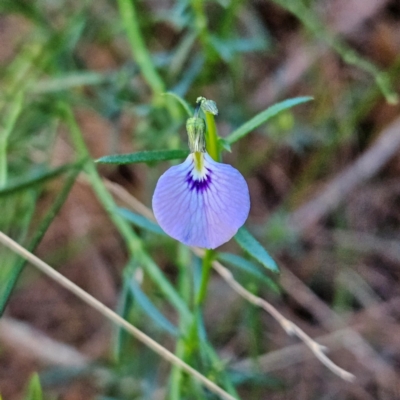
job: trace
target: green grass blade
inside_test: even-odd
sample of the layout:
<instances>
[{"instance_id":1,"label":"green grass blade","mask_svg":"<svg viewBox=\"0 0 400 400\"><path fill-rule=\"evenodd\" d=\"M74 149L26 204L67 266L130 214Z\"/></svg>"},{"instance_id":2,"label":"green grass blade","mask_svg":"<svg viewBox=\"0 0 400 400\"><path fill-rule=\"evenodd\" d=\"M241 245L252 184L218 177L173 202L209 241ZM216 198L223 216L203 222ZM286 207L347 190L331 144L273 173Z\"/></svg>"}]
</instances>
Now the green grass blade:
<instances>
[{"instance_id":1,"label":"green grass blade","mask_svg":"<svg viewBox=\"0 0 400 400\"><path fill-rule=\"evenodd\" d=\"M160 228L160 226L141 215L135 213L127 209L123 208L118 208L117 211L120 215L130 222L139 227L154 233L162 235L167 236L164 231Z\"/></svg>"},{"instance_id":2,"label":"green grass blade","mask_svg":"<svg viewBox=\"0 0 400 400\"><path fill-rule=\"evenodd\" d=\"M126 331L119 326L115 325L113 330L112 343L112 349L114 361L119 362L123 353L123 349L126 336L128 335ZM119 297L117 307L117 312L122 318L129 320L128 316L130 308L132 304L132 298L130 295L130 291L127 282L123 282L122 288Z\"/></svg>"},{"instance_id":3,"label":"green grass blade","mask_svg":"<svg viewBox=\"0 0 400 400\"><path fill-rule=\"evenodd\" d=\"M125 279L128 280L129 288L133 297L141 308L148 316L158 327L174 336L178 336L178 329L160 312L148 297L141 289L135 280L130 276L125 276Z\"/></svg>"},{"instance_id":4,"label":"green grass blade","mask_svg":"<svg viewBox=\"0 0 400 400\"><path fill-rule=\"evenodd\" d=\"M32 252L40 242L51 223L63 205L75 181L76 177L81 170L84 164L83 162L78 162L70 172L61 191L39 225L31 241L26 248ZM23 268L26 261L22 259L19 259L8 277L4 278L5 283L0 286L0 317L3 313L12 291Z\"/></svg>"},{"instance_id":5,"label":"green grass blade","mask_svg":"<svg viewBox=\"0 0 400 400\"><path fill-rule=\"evenodd\" d=\"M6 113L7 119L3 122L5 126L1 131L0 138L0 188L5 187L7 180L7 153L8 141L11 134L13 130L17 120L22 110L24 98L22 91L17 97L15 102L12 106L10 110Z\"/></svg>"},{"instance_id":6,"label":"green grass blade","mask_svg":"<svg viewBox=\"0 0 400 400\"><path fill-rule=\"evenodd\" d=\"M25 396L24 400L43 400L43 395L42 388L41 386L39 377L37 373L34 373L29 383L27 392Z\"/></svg>"},{"instance_id":7,"label":"green grass blade","mask_svg":"<svg viewBox=\"0 0 400 400\"><path fill-rule=\"evenodd\" d=\"M249 133L262 124L266 122L273 117L279 113L300 104L313 100L313 98L308 96L304 96L286 100L275 104L265 110L261 112L245 123L225 138L225 141L231 144L237 141Z\"/></svg>"},{"instance_id":8,"label":"green grass blade","mask_svg":"<svg viewBox=\"0 0 400 400\"><path fill-rule=\"evenodd\" d=\"M169 96L173 98L179 102L183 107L188 115L188 117L192 117L193 113L193 111L189 104L181 97L175 93L173 92L167 92L162 94L164 96Z\"/></svg>"},{"instance_id":9,"label":"green grass blade","mask_svg":"<svg viewBox=\"0 0 400 400\"><path fill-rule=\"evenodd\" d=\"M268 269L274 272L279 272L279 269L276 263L268 253L256 239L248 232L246 228L242 227L238 231L234 237L237 242L240 246L244 250Z\"/></svg>"},{"instance_id":10,"label":"green grass blade","mask_svg":"<svg viewBox=\"0 0 400 400\"><path fill-rule=\"evenodd\" d=\"M190 151L186 150L177 149L175 150L165 150L145 151L133 153L116 155L111 155L102 157L96 160L97 163L116 164L142 163L164 161L168 160L181 159L187 157Z\"/></svg>"},{"instance_id":11,"label":"green grass blade","mask_svg":"<svg viewBox=\"0 0 400 400\"><path fill-rule=\"evenodd\" d=\"M154 65L151 55L144 41L144 38L139 26L139 17L137 14L136 9L137 3L130 0L117 0L122 22L126 31L127 37L129 41L134 58L140 69L143 76L151 88L155 96L160 94L165 91L165 85Z\"/></svg>"}]
</instances>

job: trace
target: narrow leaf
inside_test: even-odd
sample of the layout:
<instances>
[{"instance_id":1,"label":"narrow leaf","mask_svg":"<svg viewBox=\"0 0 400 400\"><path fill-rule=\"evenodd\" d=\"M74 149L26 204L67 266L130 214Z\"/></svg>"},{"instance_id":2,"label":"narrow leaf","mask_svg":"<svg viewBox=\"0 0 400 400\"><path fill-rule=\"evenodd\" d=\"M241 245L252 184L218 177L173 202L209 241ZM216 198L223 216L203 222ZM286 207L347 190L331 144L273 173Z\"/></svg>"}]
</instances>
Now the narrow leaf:
<instances>
[{"instance_id":1,"label":"narrow leaf","mask_svg":"<svg viewBox=\"0 0 400 400\"><path fill-rule=\"evenodd\" d=\"M181 97L175 93L173 92L167 92L162 94L165 96L170 96L177 100L183 107L190 118L193 114L193 111L187 102Z\"/></svg>"},{"instance_id":2,"label":"narrow leaf","mask_svg":"<svg viewBox=\"0 0 400 400\"><path fill-rule=\"evenodd\" d=\"M124 218L135 225L146 230L150 231L150 232L162 235L167 236L161 228L155 223L143 216L135 213L127 209L123 208L117 208L117 212Z\"/></svg>"},{"instance_id":3,"label":"narrow leaf","mask_svg":"<svg viewBox=\"0 0 400 400\"><path fill-rule=\"evenodd\" d=\"M268 253L262 246L250 233L246 228L242 227L238 231L234 238L241 247L250 255L271 271L275 272L279 272L279 269L276 263Z\"/></svg>"},{"instance_id":4,"label":"narrow leaf","mask_svg":"<svg viewBox=\"0 0 400 400\"><path fill-rule=\"evenodd\" d=\"M37 373L34 373L29 383L29 384L26 396L25 395L25 400L43 400L43 395L39 377Z\"/></svg>"},{"instance_id":5,"label":"narrow leaf","mask_svg":"<svg viewBox=\"0 0 400 400\"><path fill-rule=\"evenodd\" d=\"M260 270L258 266L254 263L244 258L234 254L222 252L223 253L217 253L217 258L221 261L239 269L250 275L258 280L260 280L267 285L274 291L277 293L280 293L280 290L276 283L274 282Z\"/></svg>"},{"instance_id":6,"label":"narrow leaf","mask_svg":"<svg viewBox=\"0 0 400 400\"><path fill-rule=\"evenodd\" d=\"M152 320L157 325L162 329L166 331L172 335L177 336L178 334L178 330L156 307L142 290L135 280L130 276L125 277L128 281L129 287L133 296L137 303L143 310Z\"/></svg>"},{"instance_id":7,"label":"narrow leaf","mask_svg":"<svg viewBox=\"0 0 400 400\"><path fill-rule=\"evenodd\" d=\"M118 301L117 308L117 312L123 319L128 319L129 310L132 304L129 286L126 281L123 284ZM123 352L123 347L126 335L127 335L126 331L119 326L114 325L114 332L112 341L112 345L114 360L119 363L121 356Z\"/></svg>"},{"instance_id":8,"label":"narrow leaf","mask_svg":"<svg viewBox=\"0 0 400 400\"><path fill-rule=\"evenodd\" d=\"M275 104L265 110L261 112L245 123L225 138L226 141L231 144L235 142L243 137L249 133L262 124L266 122L273 117L279 113L290 108L299 104L307 102L314 99L311 97L307 96L305 97L299 97L291 99L286 100Z\"/></svg>"},{"instance_id":9,"label":"narrow leaf","mask_svg":"<svg viewBox=\"0 0 400 400\"><path fill-rule=\"evenodd\" d=\"M165 150L145 151L133 153L112 155L102 157L95 161L99 163L116 164L143 163L161 161L180 159L184 158L188 156L189 152L188 150L177 149L175 150Z\"/></svg>"}]
</instances>

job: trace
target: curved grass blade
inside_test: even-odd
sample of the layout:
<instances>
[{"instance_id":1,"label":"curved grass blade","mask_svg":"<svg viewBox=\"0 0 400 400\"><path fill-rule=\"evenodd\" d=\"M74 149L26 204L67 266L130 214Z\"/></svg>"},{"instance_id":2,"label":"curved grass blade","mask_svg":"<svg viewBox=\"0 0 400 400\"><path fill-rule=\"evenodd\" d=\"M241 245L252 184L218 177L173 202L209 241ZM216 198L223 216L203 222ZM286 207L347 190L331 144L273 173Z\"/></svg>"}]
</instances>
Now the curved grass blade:
<instances>
[{"instance_id":1,"label":"curved grass blade","mask_svg":"<svg viewBox=\"0 0 400 400\"><path fill-rule=\"evenodd\" d=\"M279 269L276 263L268 253L262 246L250 233L245 227L241 227L237 233L234 237L236 241L247 253L258 261L268 269L274 272L279 272Z\"/></svg>"},{"instance_id":2,"label":"curved grass blade","mask_svg":"<svg viewBox=\"0 0 400 400\"><path fill-rule=\"evenodd\" d=\"M277 114L294 106L313 100L313 98L308 96L304 96L286 100L275 104L265 110L261 112L245 123L225 138L225 141L230 144L234 143L249 133L262 124L266 122Z\"/></svg>"},{"instance_id":3,"label":"curved grass blade","mask_svg":"<svg viewBox=\"0 0 400 400\"><path fill-rule=\"evenodd\" d=\"M193 115L193 111L189 104L181 97L175 93L173 92L168 92L161 94L164 96L170 96L177 100L183 107L188 115L188 117L191 117Z\"/></svg>"},{"instance_id":4,"label":"curved grass blade","mask_svg":"<svg viewBox=\"0 0 400 400\"><path fill-rule=\"evenodd\" d=\"M141 215L135 213L127 209L123 208L117 208L117 212L123 217L130 222L139 227L149 231L153 233L162 235L167 236L164 231L160 228L160 226Z\"/></svg>"},{"instance_id":5,"label":"curved grass blade","mask_svg":"<svg viewBox=\"0 0 400 400\"><path fill-rule=\"evenodd\" d=\"M133 153L123 154L110 155L102 157L96 160L97 163L114 164L142 163L164 161L178 159L182 159L188 156L189 152L188 150L177 149L175 150L165 150L145 151Z\"/></svg>"}]
</instances>

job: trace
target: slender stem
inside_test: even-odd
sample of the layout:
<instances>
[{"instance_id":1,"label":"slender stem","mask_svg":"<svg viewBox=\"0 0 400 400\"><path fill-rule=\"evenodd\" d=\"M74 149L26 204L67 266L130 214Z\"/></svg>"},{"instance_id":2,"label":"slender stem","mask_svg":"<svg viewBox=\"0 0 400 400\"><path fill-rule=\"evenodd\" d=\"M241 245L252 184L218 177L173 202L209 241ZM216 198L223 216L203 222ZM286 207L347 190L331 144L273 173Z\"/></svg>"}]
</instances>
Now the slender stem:
<instances>
[{"instance_id":1,"label":"slender stem","mask_svg":"<svg viewBox=\"0 0 400 400\"><path fill-rule=\"evenodd\" d=\"M212 268L212 263L214 256L214 250L206 250L205 253L202 264L202 272L200 286L196 296L195 303L195 308L201 308L204 302L206 296L208 284Z\"/></svg>"},{"instance_id":2,"label":"slender stem","mask_svg":"<svg viewBox=\"0 0 400 400\"><path fill-rule=\"evenodd\" d=\"M200 350L200 341L199 332L201 328L202 318L202 308L206 295L212 268L212 263L214 255L214 250L205 250L203 258L200 285L195 297L193 318L189 330L186 348L186 356L189 356L195 352ZM207 126L206 141L206 149L212 158L218 161L220 156L219 152L217 130L213 114L206 111ZM195 114L196 115L202 102L198 102Z\"/></svg>"},{"instance_id":3,"label":"slender stem","mask_svg":"<svg viewBox=\"0 0 400 400\"><path fill-rule=\"evenodd\" d=\"M179 287L179 293L186 303L190 303L191 283L188 267L190 264L190 250L185 246L179 243L178 246L178 252L177 263L179 270L179 279L178 283ZM171 372L171 375L169 389L169 400L181 400L181 393L184 380L184 376L181 369L174 366ZM185 339L183 335L177 341L175 353L178 357L184 359L185 353ZM180 332L185 332L189 323L180 317L179 326Z\"/></svg>"},{"instance_id":4,"label":"slender stem","mask_svg":"<svg viewBox=\"0 0 400 400\"><path fill-rule=\"evenodd\" d=\"M123 21L131 47L131 50L140 69L143 75L153 92L153 97L156 97L165 91L165 86L163 81L155 68L154 64L146 47L139 25L139 21L134 4L136 0L118 0L119 9L122 21Z\"/></svg>"},{"instance_id":5,"label":"slender stem","mask_svg":"<svg viewBox=\"0 0 400 400\"><path fill-rule=\"evenodd\" d=\"M119 11L127 34L133 56L144 78L152 90L154 104L161 106L165 106L174 120L179 120L181 115L180 111L174 102L170 102L164 97L162 95L166 90L166 85L156 69L150 54L147 48L141 31L139 25L139 18L135 6L136 0L118 0Z\"/></svg>"},{"instance_id":6,"label":"slender stem","mask_svg":"<svg viewBox=\"0 0 400 400\"><path fill-rule=\"evenodd\" d=\"M90 306L95 309L111 321L117 324L123 328L137 339L147 346L166 360L180 368L192 376L214 393L218 395L223 399L232 400L236 399L214 383L184 362L151 338L134 326L125 320L116 313L97 300L71 281L66 278L46 263L28 251L2 232L0 232L0 242L10 249L24 258L31 263L42 272L62 286L74 294Z\"/></svg>"},{"instance_id":7,"label":"slender stem","mask_svg":"<svg viewBox=\"0 0 400 400\"><path fill-rule=\"evenodd\" d=\"M23 101L23 94L22 92L17 95L16 100L9 114L4 127L3 132L1 132L0 141L0 189L6 185L8 172L7 174L7 154L8 140L11 133L14 127L18 117L22 109Z\"/></svg>"},{"instance_id":8,"label":"slender stem","mask_svg":"<svg viewBox=\"0 0 400 400\"><path fill-rule=\"evenodd\" d=\"M204 8L204 0L191 0L191 4L194 14L194 26L199 38L201 44L203 48L203 51L206 56L208 62L214 63L217 58L217 54L216 52L210 43L210 37L208 32L207 23L207 19Z\"/></svg>"}]
</instances>

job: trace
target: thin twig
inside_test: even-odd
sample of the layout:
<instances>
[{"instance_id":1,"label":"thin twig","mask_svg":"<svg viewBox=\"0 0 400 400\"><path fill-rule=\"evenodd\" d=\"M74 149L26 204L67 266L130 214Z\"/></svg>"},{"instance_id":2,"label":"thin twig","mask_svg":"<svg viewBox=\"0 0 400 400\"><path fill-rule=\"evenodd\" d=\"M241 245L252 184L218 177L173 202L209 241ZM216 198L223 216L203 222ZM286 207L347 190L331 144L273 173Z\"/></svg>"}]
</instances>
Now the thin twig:
<instances>
[{"instance_id":1,"label":"thin twig","mask_svg":"<svg viewBox=\"0 0 400 400\"><path fill-rule=\"evenodd\" d=\"M234 370L239 371L244 373L248 373L256 369L263 372L270 372L285 368L311 358L313 354L309 352L305 344L303 343L297 343L286 347L260 355L255 358L245 358L234 362L231 366ZM345 346L350 328L343 328L325 335L318 337L318 341L331 349L337 350Z\"/></svg>"},{"instance_id":2,"label":"thin twig","mask_svg":"<svg viewBox=\"0 0 400 400\"><path fill-rule=\"evenodd\" d=\"M235 398L190 366L138 329L129 323L113 311L55 270L49 265L28 251L2 232L0 232L0 242L13 251L21 256L28 261L42 272L62 286L74 294L90 306L94 308L111 321L120 326L167 361L180 368L196 379L211 391L219 396L223 399L231 400L235 400Z\"/></svg>"},{"instance_id":3,"label":"thin twig","mask_svg":"<svg viewBox=\"0 0 400 400\"><path fill-rule=\"evenodd\" d=\"M327 349L315 341L296 325L278 312L278 310L265 300L253 294L247 290L239 283L235 280L231 272L218 261L213 261L213 268L235 292L255 306L261 307L275 319L289 335L295 335L311 350L318 360L334 373L346 381L352 381L356 378L352 374L339 367L330 360L323 352ZM153 221L156 221L152 212L124 189L120 185L105 181L105 184L111 191L115 195L121 200L132 207L136 212L140 213ZM191 247L191 250L200 257L203 257L204 253L202 249Z\"/></svg>"}]
</instances>

